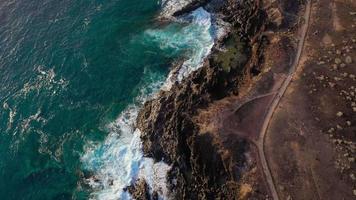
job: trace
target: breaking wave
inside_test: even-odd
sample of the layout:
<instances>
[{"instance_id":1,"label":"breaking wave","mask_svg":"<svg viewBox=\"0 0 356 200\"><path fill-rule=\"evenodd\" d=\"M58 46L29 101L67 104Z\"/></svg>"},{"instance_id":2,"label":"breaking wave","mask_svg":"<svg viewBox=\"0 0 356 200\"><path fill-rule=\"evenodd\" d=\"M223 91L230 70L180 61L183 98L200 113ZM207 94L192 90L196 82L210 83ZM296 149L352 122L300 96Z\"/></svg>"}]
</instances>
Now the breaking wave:
<instances>
[{"instance_id":1,"label":"breaking wave","mask_svg":"<svg viewBox=\"0 0 356 200\"><path fill-rule=\"evenodd\" d=\"M170 90L171 85L175 82L179 82L190 73L202 66L204 60L210 52L218 33L212 24L212 15L202 8L199 8L190 14L184 17L177 19L178 22L167 26L162 29L150 29L145 31L144 37L158 43L160 48L175 51L185 51L188 56L179 69L171 72L166 80L154 81L142 87L143 92L137 97L136 102L123 111L116 121L108 125L109 134L104 142L100 144L94 144L88 143L85 148L85 153L81 158L84 168L94 173L91 177L86 180L93 189L91 196L92 199L103 199L107 200L116 199L131 199L130 195L124 188L132 184L139 179L144 179L149 186L150 192L156 191L161 199L169 199L169 195L166 186L166 175L170 167L162 161L156 163L150 158L144 157L142 150L142 143L140 140L140 130L136 129L135 123L139 110L147 99L152 98L155 93L160 89ZM165 1L167 6L172 5ZM168 9L164 7L163 12Z\"/></svg>"},{"instance_id":2,"label":"breaking wave","mask_svg":"<svg viewBox=\"0 0 356 200\"><path fill-rule=\"evenodd\" d=\"M162 8L161 14L160 12L161 17L170 18L176 12L180 10L186 6L192 3L195 0L161 0L161 4Z\"/></svg>"},{"instance_id":3,"label":"breaking wave","mask_svg":"<svg viewBox=\"0 0 356 200\"><path fill-rule=\"evenodd\" d=\"M214 44L214 30L212 24L212 15L202 8L199 8L190 14L178 20L182 23L188 23L188 25L182 27L176 24L169 25L163 29L152 29L145 32L146 35L158 43L161 49L176 51L187 51L188 57L179 68L171 71L164 86L164 90L169 90L176 81L180 82L184 78L197 69L202 66L204 60L209 54Z\"/></svg>"}]
</instances>

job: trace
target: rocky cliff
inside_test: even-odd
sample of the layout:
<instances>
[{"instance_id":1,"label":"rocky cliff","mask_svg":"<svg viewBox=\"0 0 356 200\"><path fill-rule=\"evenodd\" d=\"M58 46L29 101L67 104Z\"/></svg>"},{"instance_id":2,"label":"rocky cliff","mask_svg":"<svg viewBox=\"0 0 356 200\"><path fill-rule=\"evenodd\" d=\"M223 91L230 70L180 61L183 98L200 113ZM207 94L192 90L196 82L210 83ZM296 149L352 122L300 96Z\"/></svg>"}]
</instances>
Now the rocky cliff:
<instances>
[{"instance_id":1,"label":"rocky cliff","mask_svg":"<svg viewBox=\"0 0 356 200\"><path fill-rule=\"evenodd\" d=\"M169 174L169 188L174 199L235 199L241 191L241 186L238 181L246 160L244 153L248 145L243 139L235 137L225 140L215 137L216 133L210 133L204 130L200 130L193 120L199 110L214 102L230 95L238 94L240 84L260 72L259 65L262 59L261 53L265 41L261 35L265 26L266 14L261 7L259 0L227 0L218 2L221 6L214 6L215 1L208 2L199 0L198 4L217 9L213 11L222 14L224 20L232 25L231 31L221 43L225 50L220 52L216 46L212 53L207 59L203 67L193 73L180 83L173 86L170 91L161 91L156 98L146 103L141 111L137 120L138 127L142 132L143 149L146 156L152 157L158 161L163 160L173 166ZM186 7L184 12L192 8ZM183 14L182 11L175 14ZM191 6L196 7L197 3Z\"/></svg>"}]
</instances>

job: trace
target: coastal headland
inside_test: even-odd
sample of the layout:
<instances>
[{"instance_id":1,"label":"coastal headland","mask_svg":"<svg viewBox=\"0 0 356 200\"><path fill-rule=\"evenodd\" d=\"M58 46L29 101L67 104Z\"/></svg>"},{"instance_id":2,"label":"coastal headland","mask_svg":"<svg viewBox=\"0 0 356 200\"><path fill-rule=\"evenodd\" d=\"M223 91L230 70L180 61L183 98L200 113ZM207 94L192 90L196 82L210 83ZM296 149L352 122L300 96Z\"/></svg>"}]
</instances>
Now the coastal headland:
<instances>
[{"instance_id":1,"label":"coastal headland","mask_svg":"<svg viewBox=\"0 0 356 200\"><path fill-rule=\"evenodd\" d=\"M356 198L355 144L356 140L356 77L356 2L351 0L299 0L295 1L251 0L196 0L173 13L173 17L183 15L201 7L216 15L230 25L229 31L213 48L203 66L172 86L169 90L161 90L157 97L145 103L137 119L137 125L142 133L141 137L145 156L153 158L157 161L163 161L171 166L167 179L171 199L332 199L352 199ZM146 182L140 180L127 189L135 199L158 199L155 195L149 195ZM173 69L179 69L180 65L174 65Z\"/></svg>"}]
</instances>

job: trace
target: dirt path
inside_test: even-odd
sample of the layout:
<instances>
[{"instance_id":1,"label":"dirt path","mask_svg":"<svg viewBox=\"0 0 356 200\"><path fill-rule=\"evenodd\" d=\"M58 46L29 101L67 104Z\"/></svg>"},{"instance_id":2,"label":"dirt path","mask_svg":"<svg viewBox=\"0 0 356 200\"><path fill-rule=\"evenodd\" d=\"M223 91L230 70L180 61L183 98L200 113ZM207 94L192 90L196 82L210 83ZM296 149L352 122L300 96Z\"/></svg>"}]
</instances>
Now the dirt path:
<instances>
[{"instance_id":1,"label":"dirt path","mask_svg":"<svg viewBox=\"0 0 356 200\"><path fill-rule=\"evenodd\" d=\"M234 111L235 113L239 111L239 109L240 109L248 103L256 100L259 99L273 95L277 93L277 91L275 91L265 94L259 95L255 97L250 98L245 101L240 105L236 108L235 109Z\"/></svg>"},{"instance_id":2,"label":"dirt path","mask_svg":"<svg viewBox=\"0 0 356 200\"><path fill-rule=\"evenodd\" d=\"M297 54L293 64L292 65L289 74L285 80L277 93L274 98L269 108L267 113L259 135L259 138L256 145L257 145L259 157L265 177L269 187L269 189L274 200L279 200L279 197L273 179L272 175L265 156L265 152L264 148L265 138L268 126L273 114L279 103L290 83L295 73L301 57L304 48L305 40L309 26L311 9L311 0L309 0L306 6L306 10L304 16L305 22L302 27L302 36L300 40L299 39Z\"/></svg>"}]
</instances>

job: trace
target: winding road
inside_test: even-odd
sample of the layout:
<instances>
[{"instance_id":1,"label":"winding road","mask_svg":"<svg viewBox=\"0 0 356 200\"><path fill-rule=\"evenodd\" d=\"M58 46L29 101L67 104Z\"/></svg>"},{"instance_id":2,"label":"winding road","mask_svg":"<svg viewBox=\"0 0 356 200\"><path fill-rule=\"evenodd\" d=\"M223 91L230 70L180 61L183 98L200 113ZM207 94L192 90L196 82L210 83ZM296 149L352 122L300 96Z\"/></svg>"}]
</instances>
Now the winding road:
<instances>
[{"instance_id":1,"label":"winding road","mask_svg":"<svg viewBox=\"0 0 356 200\"><path fill-rule=\"evenodd\" d=\"M244 106L248 103L256 100L259 99L273 95L277 93L278 92L274 91L266 94L259 95L249 99L240 104L240 107L239 105L236 109L235 107L234 113L236 113Z\"/></svg>"},{"instance_id":2,"label":"winding road","mask_svg":"<svg viewBox=\"0 0 356 200\"><path fill-rule=\"evenodd\" d=\"M311 8L312 0L308 0L304 17L305 21L301 28L302 32L301 38L298 43L297 54L293 63L291 67L288 75L281 86L270 105L264 120L259 136L259 138L256 144L258 149L259 158L261 163L262 169L265 175L266 180L273 199L275 200L279 200L279 197L276 188L267 160L265 156L265 151L264 147L266 134L268 127L274 113L280 102L280 101L288 87L296 71L299 64L302 53L304 48L306 36L308 31L310 20Z\"/></svg>"}]
</instances>

